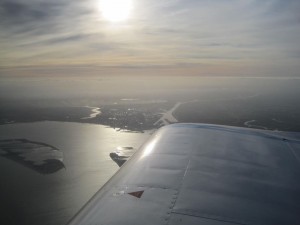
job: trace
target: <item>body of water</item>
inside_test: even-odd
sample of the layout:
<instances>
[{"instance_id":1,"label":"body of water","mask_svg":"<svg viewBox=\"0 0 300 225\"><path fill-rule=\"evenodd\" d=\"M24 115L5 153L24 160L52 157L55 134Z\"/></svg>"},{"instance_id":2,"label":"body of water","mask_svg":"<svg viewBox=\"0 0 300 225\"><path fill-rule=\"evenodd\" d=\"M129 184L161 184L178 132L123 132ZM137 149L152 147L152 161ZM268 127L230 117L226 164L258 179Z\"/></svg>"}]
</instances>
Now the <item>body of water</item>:
<instances>
[{"instance_id":1,"label":"body of water","mask_svg":"<svg viewBox=\"0 0 300 225\"><path fill-rule=\"evenodd\" d=\"M15 139L25 139L50 145L60 150L63 154L63 162L65 167L54 173L45 175L4 157L0 157L0 189L1 201L0 205L1 213L1 224L28 224L33 225L37 224L62 225L66 223L83 205L119 168L116 163L111 160L108 154L119 146L130 146L137 148L149 137L149 133L137 133L119 132L113 129L100 125L58 122L37 122L35 123L9 124L0 126L0 140Z\"/></svg>"}]
</instances>

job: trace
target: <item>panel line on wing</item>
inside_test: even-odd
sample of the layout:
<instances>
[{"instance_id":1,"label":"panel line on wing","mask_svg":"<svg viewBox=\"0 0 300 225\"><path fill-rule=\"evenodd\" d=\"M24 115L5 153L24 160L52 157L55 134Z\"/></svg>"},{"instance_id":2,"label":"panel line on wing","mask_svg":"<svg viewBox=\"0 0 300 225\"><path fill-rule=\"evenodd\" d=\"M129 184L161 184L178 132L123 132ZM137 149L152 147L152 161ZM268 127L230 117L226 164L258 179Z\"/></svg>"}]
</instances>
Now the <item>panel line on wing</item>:
<instances>
[{"instance_id":1,"label":"panel line on wing","mask_svg":"<svg viewBox=\"0 0 300 225\"><path fill-rule=\"evenodd\" d=\"M297 155L295 151L288 141L285 141L285 142L292 154L297 160L300 165L300 159Z\"/></svg>"},{"instance_id":2,"label":"panel line on wing","mask_svg":"<svg viewBox=\"0 0 300 225\"><path fill-rule=\"evenodd\" d=\"M185 173L184 173L181 185L182 187L184 177L185 177L189 168L189 166L191 162L190 158L187 165L187 166L185 170Z\"/></svg>"},{"instance_id":3,"label":"panel line on wing","mask_svg":"<svg viewBox=\"0 0 300 225\"><path fill-rule=\"evenodd\" d=\"M189 158L188 162L186 167L182 178L181 181L180 185L178 189L174 194L172 198L171 204L170 204L168 217L166 219L166 225L167 223L170 219L171 217L171 213L173 213L173 209L177 201L178 197L180 193L180 190L182 190L182 187L184 183L184 179L188 171L191 161L191 159ZM191 151L190 149L189 156L190 157L191 157Z\"/></svg>"},{"instance_id":4,"label":"panel line on wing","mask_svg":"<svg viewBox=\"0 0 300 225\"><path fill-rule=\"evenodd\" d=\"M229 218L228 219L224 218L217 217L219 218L213 217L213 218L207 215L208 216L203 215L199 216L201 215L196 215L187 213L179 212L172 212L172 214L188 216L199 218L207 219L217 221L229 223L228 222L231 224L242 225L250 225L250 223L243 223L234 221Z\"/></svg>"}]
</instances>

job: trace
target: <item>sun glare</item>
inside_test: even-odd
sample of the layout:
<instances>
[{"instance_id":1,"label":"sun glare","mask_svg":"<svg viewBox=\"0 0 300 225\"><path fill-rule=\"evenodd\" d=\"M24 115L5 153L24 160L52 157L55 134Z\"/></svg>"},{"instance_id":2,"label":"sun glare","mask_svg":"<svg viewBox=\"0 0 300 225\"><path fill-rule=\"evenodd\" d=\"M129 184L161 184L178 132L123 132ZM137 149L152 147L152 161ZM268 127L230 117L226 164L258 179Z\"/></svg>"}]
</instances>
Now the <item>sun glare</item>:
<instances>
[{"instance_id":1,"label":"sun glare","mask_svg":"<svg viewBox=\"0 0 300 225\"><path fill-rule=\"evenodd\" d=\"M132 0L101 0L100 3L100 9L103 17L107 20L113 22L117 22L126 20L129 18L131 11L133 7L133 3Z\"/></svg>"}]
</instances>

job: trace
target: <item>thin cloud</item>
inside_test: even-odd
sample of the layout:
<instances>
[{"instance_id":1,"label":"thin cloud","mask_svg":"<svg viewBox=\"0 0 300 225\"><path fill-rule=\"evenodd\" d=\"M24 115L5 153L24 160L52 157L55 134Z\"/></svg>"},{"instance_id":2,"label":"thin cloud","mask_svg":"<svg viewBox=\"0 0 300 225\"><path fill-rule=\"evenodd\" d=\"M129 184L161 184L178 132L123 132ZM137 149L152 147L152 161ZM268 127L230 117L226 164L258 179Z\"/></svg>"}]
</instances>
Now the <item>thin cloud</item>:
<instances>
[{"instance_id":1,"label":"thin cloud","mask_svg":"<svg viewBox=\"0 0 300 225\"><path fill-rule=\"evenodd\" d=\"M70 0L59 1L33 0L5 0L0 3L0 66L36 65L41 65L46 62L62 63L86 64L90 63L102 66L106 64L118 66L144 66L191 64L199 65L203 64L222 65L228 63L228 67L234 64L253 66L262 64L271 68L272 62L278 62L279 66L287 69L291 68L295 71L299 67L293 60L298 57L300 49L300 0L268 0L264 1L254 0L218 0L214 1L206 0L168 0L164 1L152 0L136 0L133 15L129 21L119 24L112 24L102 19L99 7L99 0L76 1Z\"/></svg>"}]
</instances>

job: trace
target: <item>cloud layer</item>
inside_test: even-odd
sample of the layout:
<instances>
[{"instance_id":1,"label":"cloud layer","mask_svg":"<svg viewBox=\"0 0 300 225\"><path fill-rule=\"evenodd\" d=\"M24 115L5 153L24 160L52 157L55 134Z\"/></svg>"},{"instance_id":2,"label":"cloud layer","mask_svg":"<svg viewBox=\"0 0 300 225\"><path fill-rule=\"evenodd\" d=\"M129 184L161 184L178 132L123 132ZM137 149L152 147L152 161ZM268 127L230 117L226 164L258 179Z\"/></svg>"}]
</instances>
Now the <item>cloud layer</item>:
<instances>
[{"instance_id":1,"label":"cloud layer","mask_svg":"<svg viewBox=\"0 0 300 225\"><path fill-rule=\"evenodd\" d=\"M100 0L75 1L69 0L55 0L51 1L39 0L5 0L0 2L0 67L33 66L52 66L91 65L99 67L159 67L164 66L175 69L185 65L210 73L217 71L206 68L216 68L231 71L250 73L254 75L264 73L280 75L297 75L299 69L300 51L300 1L294 0L267 0L263 1L253 0L232 0L228 1L222 0L211 1L205 0L167 0L163 1L151 0L135 0L133 13L130 20L119 23L111 23L102 19L100 7Z\"/></svg>"}]
</instances>

